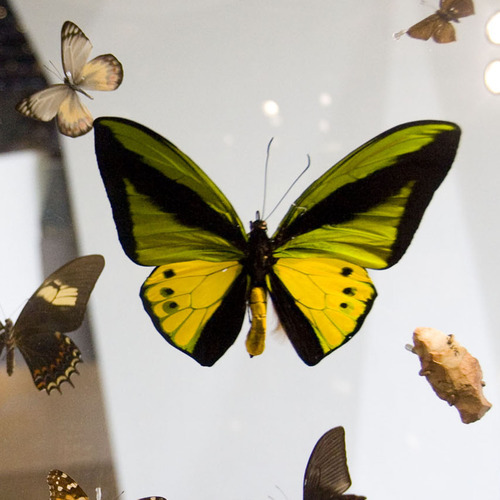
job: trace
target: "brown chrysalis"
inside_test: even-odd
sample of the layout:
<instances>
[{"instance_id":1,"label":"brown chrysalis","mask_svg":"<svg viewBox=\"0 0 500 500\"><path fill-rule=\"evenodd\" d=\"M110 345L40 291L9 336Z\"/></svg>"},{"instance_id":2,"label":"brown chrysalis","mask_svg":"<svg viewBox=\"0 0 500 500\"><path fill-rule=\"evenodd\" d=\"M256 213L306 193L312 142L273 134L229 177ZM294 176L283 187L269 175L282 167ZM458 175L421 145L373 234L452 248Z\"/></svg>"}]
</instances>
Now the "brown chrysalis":
<instances>
[{"instance_id":1,"label":"brown chrysalis","mask_svg":"<svg viewBox=\"0 0 500 500\"><path fill-rule=\"evenodd\" d=\"M432 37L435 42L440 43L448 43L456 40L455 29L451 23L454 22L459 23L459 18L466 17L474 14L474 5L472 0L440 0L440 7L436 12L406 30L406 34L413 38L427 40Z\"/></svg>"},{"instance_id":2,"label":"brown chrysalis","mask_svg":"<svg viewBox=\"0 0 500 500\"><path fill-rule=\"evenodd\" d=\"M413 338L414 346L407 345L407 348L419 356L421 364L420 376L425 376L439 398L445 400L451 405L456 407L461 417L462 422L469 423L479 420L492 406L483 395L483 376L481 368L477 359L470 355L468 351L456 341L454 335L448 335L438 330L431 328L418 328L414 331Z\"/></svg>"}]
</instances>

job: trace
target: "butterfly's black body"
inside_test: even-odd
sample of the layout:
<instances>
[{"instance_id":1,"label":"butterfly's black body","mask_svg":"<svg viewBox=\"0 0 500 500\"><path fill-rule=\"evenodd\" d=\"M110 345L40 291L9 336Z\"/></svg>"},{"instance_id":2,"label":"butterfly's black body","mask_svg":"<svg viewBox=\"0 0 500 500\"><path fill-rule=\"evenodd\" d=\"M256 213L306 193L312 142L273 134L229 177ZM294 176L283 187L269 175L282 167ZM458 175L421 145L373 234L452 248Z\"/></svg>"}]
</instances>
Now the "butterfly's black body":
<instances>
[{"instance_id":1,"label":"butterfly's black body","mask_svg":"<svg viewBox=\"0 0 500 500\"><path fill-rule=\"evenodd\" d=\"M13 373L14 365L14 355L15 341L13 335L13 323L11 319L6 319L5 324L0 322L0 355L4 347L6 350L6 358L7 372L10 377Z\"/></svg>"},{"instance_id":2,"label":"butterfly's black body","mask_svg":"<svg viewBox=\"0 0 500 500\"><path fill-rule=\"evenodd\" d=\"M267 223L259 218L251 223L251 230L249 234L249 238L247 255L243 262L251 279L251 287L266 287L266 277L270 272L277 259L273 255L273 248L272 241L267 234ZM259 217L258 212L256 217Z\"/></svg>"}]
</instances>

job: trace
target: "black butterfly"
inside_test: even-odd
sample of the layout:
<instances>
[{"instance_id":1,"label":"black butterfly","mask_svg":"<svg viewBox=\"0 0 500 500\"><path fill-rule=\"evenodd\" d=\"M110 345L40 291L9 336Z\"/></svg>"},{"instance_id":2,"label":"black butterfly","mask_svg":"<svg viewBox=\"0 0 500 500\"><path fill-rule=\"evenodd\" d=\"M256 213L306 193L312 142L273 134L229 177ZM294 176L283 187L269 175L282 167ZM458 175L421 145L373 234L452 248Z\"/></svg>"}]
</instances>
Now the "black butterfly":
<instances>
[{"instance_id":1,"label":"black butterfly","mask_svg":"<svg viewBox=\"0 0 500 500\"><path fill-rule=\"evenodd\" d=\"M305 473L303 495L304 500L366 500L367 497L349 494L347 495L342 494L351 486L351 481L347 464L345 445L345 432L343 427L339 426L328 431L319 439L312 452L307 465Z\"/></svg>"},{"instance_id":2,"label":"black butterfly","mask_svg":"<svg viewBox=\"0 0 500 500\"><path fill-rule=\"evenodd\" d=\"M0 322L0 356L6 348L7 370L8 376L12 375L14 367L14 350L16 346L23 356L30 370L37 389L49 391L56 389L66 380L71 384L70 377L72 373L77 372L76 366L81 360L81 353L75 344L64 333L76 330L82 323L90 295L104 266L104 258L100 255L89 255L72 260L48 276L27 302L15 324L8 318L4 324Z\"/></svg>"},{"instance_id":3,"label":"black butterfly","mask_svg":"<svg viewBox=\"0 0 500 500\"><path fill-rule=\"evenodd\" d=\"M77 482L72 479L69 475L59 470L55 469L50 471L47 477L47 482L49 486L50 500L89 500L88 496L78 484ZM163 497L154 496L150 497L144 497L139 500L167 500Z\"/></svg>"}]
</instances>

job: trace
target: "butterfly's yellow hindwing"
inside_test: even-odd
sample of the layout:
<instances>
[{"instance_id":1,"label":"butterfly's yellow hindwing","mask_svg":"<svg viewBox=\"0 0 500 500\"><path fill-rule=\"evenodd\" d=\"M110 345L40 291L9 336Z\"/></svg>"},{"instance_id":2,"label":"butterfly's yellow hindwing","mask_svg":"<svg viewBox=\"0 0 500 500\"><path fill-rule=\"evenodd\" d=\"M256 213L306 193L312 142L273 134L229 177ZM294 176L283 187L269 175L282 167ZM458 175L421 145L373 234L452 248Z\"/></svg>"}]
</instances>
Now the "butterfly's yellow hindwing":
<instances>
[{"instance_id":1,"label":"butterfly's yellow hindwing","mask_svg":"<svg viewBox=\"0 0 500 500\"><path fill-rule=\"evenodd\" d=\"M316 258L304 259L282 258L273 267L274 273L286 288L292 297L296 305L308 320L314 330L325 355L343 344L358 330L372 303L376 296L376 291L367 272L364 268L342 260L329 258ZM272 286L269 285L272 294Z\"/></svg>"},{"instance_id":2,"label":"butterfly's yellow hindwing","mask_svg":"<svg viewBox=\"0 0 500 500\"><path fill-rule=\"evenodd\" d=\"M200 260L167 265L156 268L143 285L141 293L145 306L157 320L157 326L163 334L170 342L183 351L192 353L205 326L219 307L226 296L231 286L242 271L242 265L235 261L221 262L209 262Z\"/></svg>"}]
</instances>

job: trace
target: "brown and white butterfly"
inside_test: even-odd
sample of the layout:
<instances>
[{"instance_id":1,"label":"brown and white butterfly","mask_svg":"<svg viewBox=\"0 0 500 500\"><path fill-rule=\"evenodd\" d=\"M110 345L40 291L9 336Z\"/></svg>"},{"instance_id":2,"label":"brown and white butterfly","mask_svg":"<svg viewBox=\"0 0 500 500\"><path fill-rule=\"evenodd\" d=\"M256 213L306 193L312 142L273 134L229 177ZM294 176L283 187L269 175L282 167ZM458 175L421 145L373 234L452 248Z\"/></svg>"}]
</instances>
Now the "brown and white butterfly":
<instances>
[{"instance_id":1,"label":"brown and white butterfly","mask_svg":"<svg viewBox=\"0 0 500 500\"><path fill-rule=\"evenodd\" d=\"M428 40L432 37L435 42L440 43L448 43L456 40L455 29L451 22L459 23L460 18L469 16L474 14L474 5L472 0L440 0L440 7L436 12L408 29L395 35L397 38L406 33L410 37L423 40Z\"/></svg>"},{"instance_id":2,"label":"brown and white butterfly","mask_svg":"<svg viewBox=\"0 0 500 500\"><path fill-rule=\"evenodd\" d=\"M93 118L86 106L81 102L78 93L82 94L89 98L93 99L85 90L111 91L118 88L123 78L123 67L116 57L111 54L100 55L87 62L92 46L90 41L79 27L70 21L65 21L61 31L61 55L65 81L61 84L55 84L24 99L17 104L16 109L26 116L43 121L50 121L57 115L58 128L62 134L72 137L78 137L90 131L93 125Z\"/></svg>"},{"instance_id":3,"label":"brown and white butterfly","mask_svg":"<svg viewBox=\"0 0 500 500\"><path fill-rule=\"evenodd\" d=\"M0 322L0 356L5 348L6 354L7 374L12 375L14 367L14 349L18 348L27 364L37 389L46 390L48 394L54 389L58 389L65 380L71 384L70 376L77 371L76 366L81 360L80 350L65 333L75 330L82 324L91 292L104 267L104 258L100 255L88 255L70 261L47 277L24 306L15 324L8 318L4 324Z\"/></svg>"},{"instance_id":4,"label":"brown and white butterfly","mask_svg":"<svg viewBox=\"0 0 500 500\"><path fill-rule=\"evenodd\" d=\"M88 496L78 484L78 483L67 474L59 470L55 469L50 471L47 477L47 482L49 486L50 500L89 500ZM166 500L164 497L153 496L141 498L140 500ZM100 500L100 488L97 488L97 500Z\"/></svg>"},{"instance_id":5,"label":"brown and white butterfly","mask_svg":"<svg viewBox=\"0 0 500 500\"><path fill-rule=\"evenodd\" d=\"M307 465L304 478L303 497L304 500L366 500L366 497L352 494L344 494L351 485L351 480L347 464L345 444L345 432L343 427L339 426L327 431L317 442L312 452Z\"/></svg>"}]
</instances>

